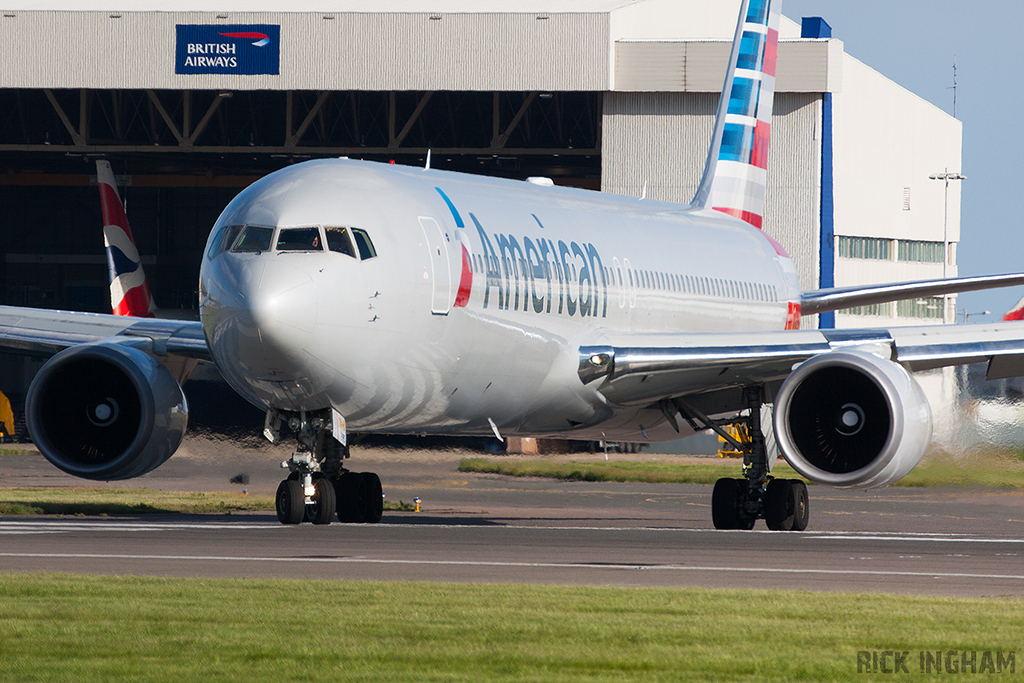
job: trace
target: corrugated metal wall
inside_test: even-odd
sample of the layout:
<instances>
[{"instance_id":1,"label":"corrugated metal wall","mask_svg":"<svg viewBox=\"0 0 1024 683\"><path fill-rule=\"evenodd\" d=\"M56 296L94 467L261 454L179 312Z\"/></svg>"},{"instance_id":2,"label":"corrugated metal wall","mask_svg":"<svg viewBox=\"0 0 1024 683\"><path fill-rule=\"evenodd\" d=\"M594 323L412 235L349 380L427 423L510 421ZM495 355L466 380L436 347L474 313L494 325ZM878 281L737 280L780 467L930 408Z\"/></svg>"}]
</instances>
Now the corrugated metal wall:
<instances>
[{"instance_id":1,"label":"corrugated metal wall","mask_svg":"<svg viewBox=\"0 0 1024 683\"><path fill-rule=\"evenodd\" d=\"M605 93L603 118L602 191L639 197L646 182L648 198L687 203L697 191L710 142L718 99L717 95L700 93ZM820 95L783 93L776 97L768 171L766 231L786 247L796 263L802 288L810 289L817 287L820 186Z\"/></svg>"},{"instance_id":2,"label":"corrugated metal wall","mask_svg":"<svg viewBox=\"0 0 1024 683\"><path fill-rule=\"evenodd\" d=\"M0 16L0 88L94 88L336 90L494 90L517 91L556 90L607 90L609 74L608 15L603 13L525 14L444 14L433 20L429 14L231 13L220 18L214 13L15 11ZM277 76L203 75L175 75L175 24L261 24L281 25L281 73Z\"/></svg>"}]
</instances>

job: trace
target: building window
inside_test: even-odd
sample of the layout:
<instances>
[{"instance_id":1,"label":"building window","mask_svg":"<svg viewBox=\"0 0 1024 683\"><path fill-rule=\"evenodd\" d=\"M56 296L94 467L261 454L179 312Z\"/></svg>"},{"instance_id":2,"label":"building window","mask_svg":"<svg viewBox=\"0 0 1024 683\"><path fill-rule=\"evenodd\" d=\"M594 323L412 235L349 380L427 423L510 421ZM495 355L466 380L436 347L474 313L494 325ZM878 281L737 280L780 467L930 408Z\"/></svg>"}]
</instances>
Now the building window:
<instances>
[{"instance_id":1,"label":"building window","mask_svg":"<svg viewBox=\"0 0 1024 683\"><path fill-rule=\"evenodd\" d=\"M942 297L928 297L901 301L897 302L897 316L904 317L934 319L942 319L944 301Z\"/></svg>"},{"instance_id":2,"label":"building window","mask_svg":"<svg viewBox=\"0 0 1024 683\"><path fill-rule=\"evenodd\" d=\"M868 316L891 317L891 303L885 303L875 304L849 308L837 311L842 314L864 316Z\"/></svg>"},{"instance_id":3,"label":"building window","mask_svg":"<svg viewBox=\"0 0 1024 683\"><path fill-rule=\"evenodd\" d=\"M898 260L902 261L913 262L943 263L943 242L900 240L898 243Z\"/></svg>"},{"instance_id":4,"label":"building window","mask_svg":"<svg viewBox=\"0 0 1024 683\"><path fill-rule=\"evenodd\" d=\"M843 236L838 236L838 253L839 257L852 258L890 260L891 240L878 238Z\"/></svg>"}]
</instances>

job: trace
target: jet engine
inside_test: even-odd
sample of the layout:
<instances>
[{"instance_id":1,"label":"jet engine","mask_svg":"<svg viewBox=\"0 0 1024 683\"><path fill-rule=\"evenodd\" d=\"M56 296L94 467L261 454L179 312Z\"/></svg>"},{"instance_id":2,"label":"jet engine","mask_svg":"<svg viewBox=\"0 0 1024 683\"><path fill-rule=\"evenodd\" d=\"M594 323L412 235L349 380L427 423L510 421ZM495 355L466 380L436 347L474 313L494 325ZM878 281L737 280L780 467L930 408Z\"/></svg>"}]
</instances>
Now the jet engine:
<instances>
[{"instance_id":1,"label":"jet engine","mask_svg":"<svg viewBox=\"0 0 1024 683\"><path fill-rule=\"evenodd\" d=\"M71 347L56 355L44 365L29 387L26 403L28 429L37 447L52 464L71 475L94 480L120 480L139 476L151 471L167 460L180 445L188 420L187 402L180 386L168 370L151 356L135 348L114 343L98 343Z\"/></svg>"},{"instance_id":2,"label":"jet engine","mask_svg":"<svg viewBox=\"0 0 1024 683\"><path fill-rule=\"evenodd\" d=\"M889 485L903 477L919 463L930 441L933 426L930 407L919 385L902 366L874 355L859 351L837 351L819 355L800 365L783 383L776 399L774 425L778 444L788 463L809 480L838 487L871 488Z\"/></svg>"}]
</instances>

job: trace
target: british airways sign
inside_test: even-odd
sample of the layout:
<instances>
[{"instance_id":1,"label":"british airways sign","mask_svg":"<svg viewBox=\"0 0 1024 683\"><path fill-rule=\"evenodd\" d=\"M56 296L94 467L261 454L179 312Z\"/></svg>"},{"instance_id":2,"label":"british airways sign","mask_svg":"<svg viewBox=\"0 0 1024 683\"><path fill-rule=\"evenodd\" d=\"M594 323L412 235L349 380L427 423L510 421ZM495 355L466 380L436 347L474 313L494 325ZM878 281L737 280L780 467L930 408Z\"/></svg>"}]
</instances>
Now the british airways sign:
<instances>
[{"instance_id":1,"label":"british airways sign","mask_svg":"<svg viewBox=\"0 0 1024 683\"><path fill-rule=\"evenodd\" d=\"M280 53L280 25L176 25L176 51L175 74L204 74L279 75Z\"/></svg>"}]
</instances>

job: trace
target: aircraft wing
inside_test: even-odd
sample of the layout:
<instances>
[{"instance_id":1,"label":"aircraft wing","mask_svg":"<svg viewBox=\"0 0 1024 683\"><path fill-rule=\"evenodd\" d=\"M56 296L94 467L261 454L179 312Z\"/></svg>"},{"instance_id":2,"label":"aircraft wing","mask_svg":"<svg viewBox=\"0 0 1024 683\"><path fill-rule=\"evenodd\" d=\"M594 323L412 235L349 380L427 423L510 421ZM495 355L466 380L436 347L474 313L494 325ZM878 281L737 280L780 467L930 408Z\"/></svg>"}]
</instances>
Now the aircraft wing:
<instances>
[{"instance_id":1,"label":"aircraft wing","mask_svg":"<svg viewBox=\"0 0 1024 683\"><path fill-rule=\"evenodd\" d=\"M112 339L117 342L141 347L158 358L173 357L212 361L206 342L202 326L198 321L188 321L130 317L113 315L0 306L0 348L28 355L50 356L72 346Z\"/></svg>"},{"instance_id":2,"label":"aircraft wing","mask_svg":"<svg viewBox=\"0 0 1024 683\"><path fill-rule=\"evenodd\" d=\"M934 296L1018 285L1024 284L1024 274L1014 273L1001 275L955 278L849 287L821 289L803 293L801 297L801 315L809 315L858 306L863 306L925 296Z\"/></svg>"},{"instance_id":3,"label":"aircraft wing","mask_svg":"<svg viewBox=\"0 0 1024 683\"><path fill-rule=\"evenodd\" d=\"M1004 322L990 325L940 325L859 330L802 330L750 333L661 334L607 336L579 347L579 376L584 383L600 382L598 389L608 400L621 405L647 405L665 399L704 395L754 384L772 385L785 379L796 365L822 353L847 349L866 350L915 371L976 362L988 362L988 380L1024 375L1024 322ZM719 406L723 410L737 408L732 404Z\"/></svg>"}]
</instances>

